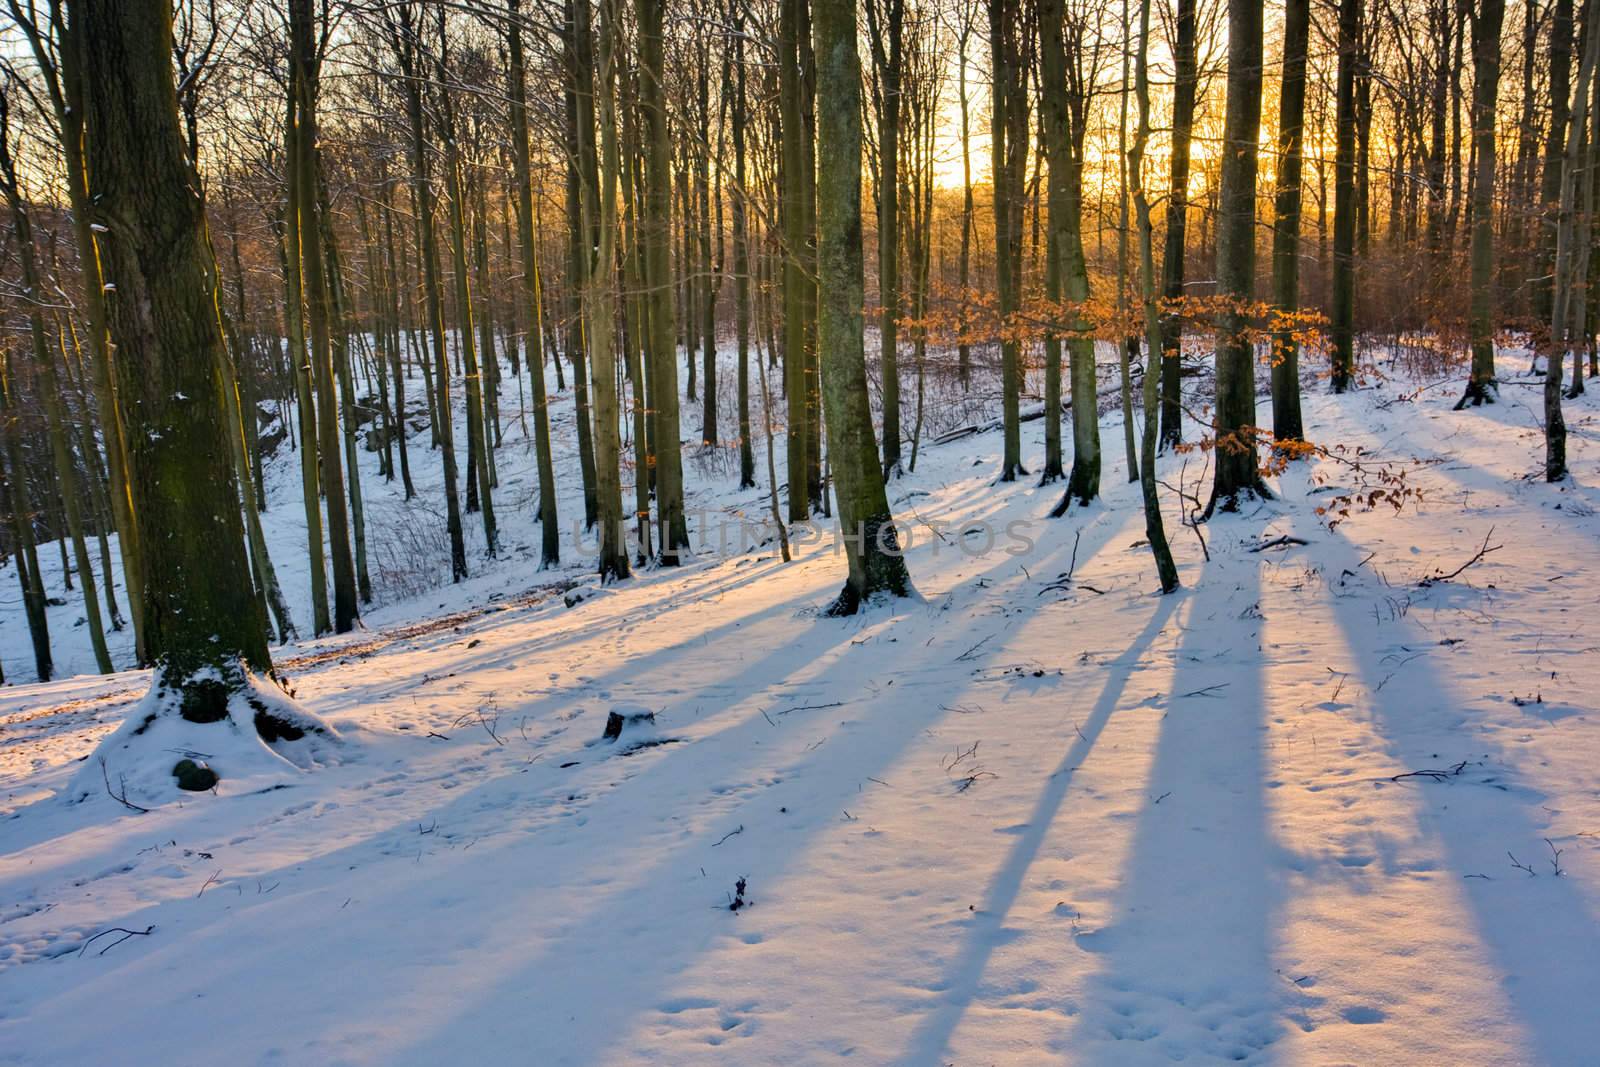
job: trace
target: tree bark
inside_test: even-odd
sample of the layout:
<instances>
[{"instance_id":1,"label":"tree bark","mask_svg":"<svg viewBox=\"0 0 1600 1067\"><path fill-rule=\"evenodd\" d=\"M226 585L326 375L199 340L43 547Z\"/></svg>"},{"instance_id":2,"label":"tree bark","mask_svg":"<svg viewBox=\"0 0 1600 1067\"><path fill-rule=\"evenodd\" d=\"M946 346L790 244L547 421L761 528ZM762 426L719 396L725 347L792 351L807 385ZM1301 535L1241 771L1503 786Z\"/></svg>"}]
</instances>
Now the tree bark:
<instances>
[{"instance_id":1,"label":"tree bark","mask_svg":"<svg viewBox=\"0 0 1600 1067\"><path fill-rule=\"evenodd\" d=\"M817 105L819 349L829 451L849 570L846 584L828 612L834 615L851 615L876 594L908 595L910 583L878 465L868 397L863 329L864 277L861 214L862 125L861 81L855 0L817 0L814 26L818 81Z\"/></svg>"},{"instance_id":2,"label":"tree bark","mask_svg":"<svg viewBox=\"0 0 1600 1067\"><path fill-rule=\"evenodd\" d=\"M540 569L546 569L559 564L559 532L543 348L543 302L542 283L537 255L526 95L526 70L521 31L520 0L508 0L507 40L509 61L509 115L516 196L516 212L522 272L523 308L519 320L524 326L524 344L534 411L534 431L539 494L538 511L541 533Z\"/></svg>"},{"instance_id":3,"label":"tree bark","mask_svg":"<svg viewBox=\"0 0 1600 1067\"><path fill-rule=\"evenodd\" d=\"M1157 303L1151 211L1142 176L1144 152L1151 133L1148 64L1151 0L1140 0L1135 86L1138 111L1137 126L1128 161L1138 233L1140 297L1147 352L1142 384L1143 404L1140 479L1147 534L1163 595L1176 590L1180 582L1166 536L1157 490L1156 462L1158 428L1157 391L1159 372L1153 358L1160 349L1161 328Z\"/></svg>"},{"instance_id":4,"label":"tree bark","mask_svg":"<svg viewBox=\"0 0 1600 1067\"><path fill-rule=\"evenodd\" d=\"M1495 301L1493 290L1494 244L1495 240L1493 210L1497 152L1495 114L1500 67L1500 39L1505 5L1504 0L1482 0L1471 24L1474 70L1471 116L1475 167L1471 203L1469 336L1471 344L1471 365L1467 387L1456 408L1495 402L1499 394L1494 359Z\"/></svg>"},{"instance_id":5,"label":"tree bark","mask_svg":"<svg viewBox=\"0 0 1600 1067\"><path fill-rule=\"evenodd\" d=\"M666 565L677 565L681 551L689 547L683 494L677 364L670 270L671 208L670 144L664 82L664 0L635 0L639 56L639 92L646 147L647 212L642 227L647 271L646 286L650 296L650 379L656 419L654 437L657 498L659 561Z\"/></svg>"},{"instance_id":6,"label":"tree bark","mask_svg":"<svg viewBox=\"0 0 1600 1067\"><path fill-rule=\"evenodd\" d=\"M145 620L159 665L157 686L181 693L186 715L193 699L205 700L218 683L237 690L244 670L271 670L265 622L253 590L245 549L218 367L224 354L218 307L216 263L206 235L202 198L185 154L173 81L170 10L165 0L120 0L115 5L79 0L72 7L82 26L85 67L99 73L86 81L87 163L106 284L109 335L116 347L118 381L128 423L129 466L146 567Z\"/></svg>"},{"instance_id":7,"label":"tree bark","mask_svg":"<svg viewBox=\"0 0 1600 1067\"><path fill-rule=\"evenodd\" d=\"M1362 15L1361 0L1340 0L1339 8L1335 167L1335 197L1332 294L1330 313L1330 336L1333 392L1342 394L1351 386L1356 359L1354 328L1356 208L1356 149L1355 83Z\"/></svg>"},{"instance_id":8,"label":"tree bark","mask_svg":"<svg viewBox=\"0 0 1600 1067\"><path fill-rule=\"evenodd\" d=\"M327 513L327 538L333 578L335 632L350 632L358 618L357 593L344 480L330 329L331 309L317 191L317 138L316 101L319 59L311 0L289 0L293 82L296 99L296 114L293 164L296 174L296 210L307 321L310 329L310 358L317 399L317 436L320 455L320 484Z\"/></svg>"},{"instance_id":9,"label":"tree bark","mask_svg":"<svg viewBox=\"0 0 1600 1067\"><path fill-rule=\"evenodd\" d=\"M1310 0L1286 0L1283 61L1278 136L1274 234L1272 255L1274 309L1285 320L1274 333L1272 360L1273 434L1278 441L1300 441L1304 438L1299 379L1299 345L1295 320L1298 313L1299 253L1302 191L1301 186L1306 69L1310 24Z\"/></svg>"},{"instance_id":10,"label":"tree bark","mask_svg":"<svg viewBox=\"0 0 1600 1067\"><path fill-rule=\"evenodd\" d=\"M1248 332L1254 281L1257 166L1259 150L1263 55L1263 0L1228 0L1228 64L1217 229L1217 279L1222 308L1217 317L1215 434L1217 442L1215 479L1208 509L1237 510L1241 496L1267 492L1256 466L1254 348Z\"/></svg>"}]
</instances>

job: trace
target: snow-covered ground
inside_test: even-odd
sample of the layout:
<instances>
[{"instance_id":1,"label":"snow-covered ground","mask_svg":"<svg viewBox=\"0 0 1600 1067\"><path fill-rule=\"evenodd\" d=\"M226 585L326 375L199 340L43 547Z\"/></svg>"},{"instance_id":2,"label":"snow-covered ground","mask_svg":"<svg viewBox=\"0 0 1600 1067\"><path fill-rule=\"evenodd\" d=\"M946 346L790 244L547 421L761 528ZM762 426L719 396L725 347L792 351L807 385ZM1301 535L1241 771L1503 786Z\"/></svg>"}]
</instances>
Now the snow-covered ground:
<instances>
[{"instance_id":1,"label":"snow-covered ground","mask_svg":"<svg viewBox=\"0 0 1600 1067\"><path fill-rule=\"evenodd\" d=\"M0 689L0 1062L23 1064L552 1064L1471 1063L1600 1063L1600 641L1591 634L1597 599L1585 566L1600 537L1600 454L1593 398L1568 405L1575 482L1554 488L1539 480L1538 390L1508 381L1501 406L1453 414L1459 380L1420 392L1402 380L1340 398L1307 393L1308 435L1400 463L1424 498L1326 525L1314 511L1357 483L1342 463L1305 462L1270 481L1279 498L1201 527L1210 560L1166 493L1183 591L1158 597L1135 486L1125 484L1119 417L1104 423L1104 503L1049 521L1060 488L993 484L1001 443L993 432L928 449L890 497L915 534L908 561L919 596L843 621L820 618L844 566L827 537L783 565L770 544L739 552L737 517L763 514L764 491L737 492L725 463L684 462L706 547L692 562L595 593L584 561L537 573L530 452L510 417L497 504L509 551L492 564L475 551L468 583L398 599L407 576L387 578L365 631L276 650L300 700L345 735L344 760L249 794L228 789L138 815L103 794L73 806L56 795L139 696L146 678L133 672ZM408 507L365 464L374 541L421 546L386 558L436 564L438 459L421 435L410 452L422 499ZM273 462L270 528L276 560L303 629L309 625L294 457ZM29 666L13 584L0 599L0 651L13 678ZM51 612L63 669L92 668L73 600ZM655 731L599 742L609 711L652 710ZM1161 477L1196 488L1204 456L1164 457ZM561 461L564 540L579 506L575 461ZM1483 545L1500 546L1451 581L1418 584L1467 561ZM570 442L571 393L555 400L558 439ZM1043 424L1024 424L1025 456L1038 462ZM1280 534L1308 542L1251 551Z\"/></svg>"}]
</instances>

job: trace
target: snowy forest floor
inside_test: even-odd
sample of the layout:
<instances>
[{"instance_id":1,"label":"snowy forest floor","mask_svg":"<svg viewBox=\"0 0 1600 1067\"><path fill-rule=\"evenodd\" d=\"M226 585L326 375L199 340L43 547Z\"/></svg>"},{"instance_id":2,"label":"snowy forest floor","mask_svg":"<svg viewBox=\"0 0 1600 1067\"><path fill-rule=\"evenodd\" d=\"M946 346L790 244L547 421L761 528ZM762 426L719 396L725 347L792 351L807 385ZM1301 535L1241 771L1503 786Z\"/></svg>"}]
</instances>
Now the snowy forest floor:
<instances>
[{"instance_id":1,"label":"snowy forest floor","mask_svg":"<svg viewBox=\"0 0 1600 1067\"><path fill-rule=\"evenodd\" d=\"M56 794L146 685L138 672L0 689L0 1064L581 1064L1402 1063L1591 1064L1600 1054L1600 652L1593 581L1582 570L1600 540L1600 422L1595 394L1568 405L1573 482L1543 484L1536 392L1520 377L1495 407L1451 413L1460 379L1420 391L1400 379L1343 397L1307 392L1307 436L1402 464L1423 499L1325 524L1314 509L1357 484L1344 464L1307 460L1269 482L1278 498L1201 527L1210 558L1164 492L1183 590L1158 597L1136 488L1125 483L1120 415L1104 421L1104 502L1049 521L1060 486L996 485L998 432L932 448L889 491L899 518L945 522L944 540L918 527L907 559L919 595L843 621L818 617L842 581L843 560L824 539L784 566L771 547L702 551L688 564L595 592L586 559L536 574L528 448L509 422L499 504L510 550L459 587L415 593L368 612L366 631L275 650L301 700L347 736L345 760L250 794L227 790L138 815L103 795L70 805ZM285 451L273 464L272 545L299 623L309 623L295 460ZM765 495L686 455L691 507L716 543L719 517L762 514ZM652 745L598 744L608 711L638 706L656 713ZM74 595L52 613L63 668L90 668ZM10 586L0 609L6 667L24 670L26 632ZM422 509L439 507L426 434L411 439ZM399 497L364 468L376 537ZM1161 477L1195 487L1203 456L1163 457ZM575 461L562 458L564 540L578 506ZM1500 546L1451 580L1423 583L1487 546ZM571 394L555 402L560 447L570 440ZM1043 424L1024 424L1024 456L1037 463ZM729 910L741 878L748 907Z\"/></svg>"}]
</instances>

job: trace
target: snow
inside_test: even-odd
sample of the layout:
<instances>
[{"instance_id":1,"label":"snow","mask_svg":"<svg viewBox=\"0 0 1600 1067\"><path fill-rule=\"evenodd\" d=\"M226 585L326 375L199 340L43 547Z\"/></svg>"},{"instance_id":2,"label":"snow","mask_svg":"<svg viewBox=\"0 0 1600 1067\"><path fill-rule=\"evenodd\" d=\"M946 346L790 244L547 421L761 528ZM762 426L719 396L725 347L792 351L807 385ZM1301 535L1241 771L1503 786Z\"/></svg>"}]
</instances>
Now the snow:
<instances>
[{"instance_id":1,"label":"snow","mask_svg":"<svg viewBox=\"0 0 1600 1067\"><path fill-rule=\"evenodd\" d=\"M762 520L765 490L738 492L725 460L685 460L691 519L708 546L683 568L650 570L602 592L572 546L570 518L580 512L569 393L554 400L566 568L538 574L532 453L512 417L500 459L503 559L484 561L477 517L466 515L473 577L459 587L427 588L440 564L437 454L410 438L420 500L405 505L362 452L379 604L359 632L274 650L298 701L341 735L338 757L304 770L261 750L265 777L127 810L81 760L136 710L149 679L136 671L0 689L0 1063L610 1064L1387 1063L1587 1064L1600 1059L1600 724L1592 591L1580 569L1600 532L1594 395L1568 404L1573 482L1544 485L1533 378L1509 377L1498 407L1450 413L1460 381L1425 390L1391 367L1396 380L1340 398L1307 391L1308 436L1403 463L1423 499L1325 524L1314 509L1356 484L1344 464L1308 460L1269 480L1278 498L1202 526L1210 560L1165 493L1183 591L1158 597L1136 487L1125 483L1118 413L1104 423L1104 502L1049 521L1060 486L996 485L998 432L928 448L889 492L898 516L947 526L918 532L907 560L919 594L843 621L819 617L844 575L832 535L801 545L787 566L771 544L717 551L719 521ZM297 623L309 627L297 460L285 450L272 464L268 532ZM59 666L92 669L76 594L61 593L58 551L45 548ZM0 648L13 681L31 665L13 583L0 601ZM1194 490L1203 456L1164 457L1161 477ZM610 712L655 715L614 745L599 742ZM1487 546L1501 546L1448 583L1418 584ZM1042 423L1024 423L1024 456L1041 456ZM1251 551L1280 534L1308 542Z\"/></svg>"}]
</instances>

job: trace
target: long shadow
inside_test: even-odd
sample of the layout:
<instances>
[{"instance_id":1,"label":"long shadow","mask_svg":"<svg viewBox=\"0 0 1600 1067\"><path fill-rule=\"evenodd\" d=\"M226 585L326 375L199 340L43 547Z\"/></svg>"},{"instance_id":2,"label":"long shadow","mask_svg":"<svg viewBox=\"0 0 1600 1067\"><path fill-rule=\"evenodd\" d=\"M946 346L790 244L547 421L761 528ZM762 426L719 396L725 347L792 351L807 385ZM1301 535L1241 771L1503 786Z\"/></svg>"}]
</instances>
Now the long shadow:
<instances>
[{"instance_id":1,"label":"long shadow","mask_svg":"<svg viewBox=\"0 0 1600 1067\"><path fill-rule=\"evenodd\" d=\"M1470 906L1477 937L1494 959L1502 987L1542 1062L1553 1064L1593 1063L1600 1046L1600 933L1593 902L1573 879L1552 874L1532 879L1508 867L1507 851L1530 863L1547 864L1546 832L1530 814L1540 794L1515 780L1519 754L1507 751L1469 723L1470 700L1457 695L1448 678L1415 650L1437 648L1437 639L1416 630L1404 617L1375 626L1372 605L1382 594L1371 597L1349 594L1332 598L1332 611L1355 658L1354 670L1368 690L1376 722L1396 763L1409 769L1434 767L1467 758L1476 764L1450 780L1416 785L1424 826L1439 840L1447 864L1462 877L1462 895ZM1359 572L1360 548L1336 535L1327 569ZM1456 752L1440 751L1448 730L1460 736ZM1403 665L1384 658L1400 651Z\"/></svg>"},{"instance_id":2,"label":"long shadow","mask_svg":"<svg viewBox=\"0 0 1600 1067\"><path fill-rule=\"evenodd\" d=\"M1000 932L1074 778L1074 773L1092 750L1147 649L1169 621L1183 597L1169 596L1159 599L1148 622L1127 648L1107 665L1107 680L1072 744L1048 779L1022 832L985 891L983 908L974 915L966 943L946 969L941 987L947 990L939 1007L924 1018L911 1037L903 1062L914 1064L944 1062L948 1041L977 992L984 971L1000 939Z\"/></svg>"},{"instance_id":3,"label":"long shadow","mask_svg":"<svg viewBox=\"0 0 1600 1067\"><path fill-rule=\"evenodd\" d=\"M451 802L428 815L438 828L412 826L407 818L341 849L262 875L257 895L281 876L293 893L252 899L247 892L240 907L177 900L146 908L123 920L128 927L188 927L186 937L151 948L54 1001L50 1014L78 1010L71 1007L78 995L94 1000L127 983L154 980L191 954L217 955L202 989L190 981L173 990L173 1003L191 1004L190 995L206 995L207 1026L236 1032L235 1047L254 1048L264 1037L250 1037L262 974L294 975L300 966L300 941L274 933L311 921L319 930L319 959L345 962L358 957L368 983L390 991L379 999L392 1007L381 1034L371 1029L379 1020L327 1004L308 1003L310 991L270 982L309 1043L299 1054L323 1060L392 1049L391 1061L435 1063L456 1053L466 1031L497 1036L495 1043L537 1049L547 1041L515 1023L532 998L557 1001L583 1022L589 1052L624 1034L628 1020L645 1008L655 984L686 968L724 928L711 905L730 873L712 865L725 856L710 849L733 829L784 804L799 812L839 801L832 787L868 778L898 757L930 724L926 705L907 701L876 709L871 731L853 732L848 722L809 731L774 729L756 712L687 746L643 758L623 789L612 767L567 780L553 768L529 768L530 777L504 775L451 795ZM833 621L799 629L800 648L775 644L772 655L748 664L733 682L768 682L780 653L808 667L860 633ZM592 958L584 931L591 923L628 923L630 945L657 962L625 970ZM882 659L871 648L846 648L817 682L856 695L882 674ZM782 835L781 845L761 855L762 885L774 885L806 852L806 842L832 825L824 819ZM735 783L746 803L725 802L725 811L686 825L685 783ZM887 621L905 648L926 647L916 638L939 633L947 621L923 609ZM384 862L390 868L382 881L361 883L372 896L340 904L347 866ZM78 1033L79 1049L136 1022L109 1011ZM429 919L409 935L375 937L372 924L393 923L397 914ZM713 869L716 880L682 882L691 856ZM547 917L538 910L541 892L576 902ZM600 840L576 830L586 820L621 833ZM449 832L459 851L421 853L443 839L423 835ZM983 660L937 665L952 672L952 682ZM757 778L749 768L758 762L778 770L779 778ZM547 807L531 824L515 808ZM359 1043L339 1045L339 1037L367 1028ZM947 648L930 648L923 656L931 667ZM466 913L452 904L491 901ZM461 835L484 828L481 844ZM606 789L586 803L584 788ZM616 856L637 864L619 872ZM491 827L500 811L507 833Z\"/></svg>"},{"instance_id":4,"label":"long shadow","mask_svg":"<svg viewBox=\"0 0 1600 1067\"><path fill-rule=\"evenodd\" d=\"M682 913L672 925L624 918L642 956L650 958L652 967L626 972L564 974L559 982L553 980L555 945L550 956L518 963L517 976L503 975L487 989L487 1000L474 1003L429 1038L404 1051L403 1061L426 1063L446 1054L462 1028L476 1030L490 1025L529 997L545 996L569 1005L588 1031L582 1063L599 1057L601 1048L628 1035L627 1022L648 1006L655 982L687 969L720 934L721 926L709 918L697 922ZM761 794L764 805L806 810L839 801L826 784L863 782L889 765L942 718L920 702L893 702L873 709L873 729L864 735L852 732L844 722L825 739L848 735L849 745L808 746L801 758L784 769L783 778ZM957 686L1001 653L1006 643L998 640L962 663L948 659L948 643L931 640L946 633L947 620L931 612L898 620L894 637L905 647L924 647L923 661L896 665L895 675L947 671ZM659 861L633 873L630 884L613 895L621 901L646 898L657 885L674 880L673 868L687 863L687 855L716 856L708 850L750 817L741 807L710 821L702 831L678 841ZM785 834L781 855L763 855L759 876L763 885L774 886L806 854L808 841L830 825L819 823ZM865 648L834 667L817 682L855 693L883 677L881 661ZM718 739L735 746L767 736L761 717L750 716L719 734ZM676 768L677 775L729 778L707 747L702 767ZM1080 564L1111 539L1119 524L1106 520L1091 549L1080 547ZM1016 562L1003 554L979 579L1011 571ZM1058 543L1043 555L1045 561L1065 559L1066 546ZM814 784L807 777L807 771L826 766L828 774ZM582 928L574 925L558 935L563 942ZM918 641L920 627L931 631L929 642Z\"/></svg>"},{"instance_id":5,"label":"long shadow","mask_svg":"<svg viewBox=\"0 0 1600 1067\"><path fill-rule=\"evenodd\" d=\"M1090 1063L1156 1063L1187 1057L1222 1062L1264 1062L1281 1029L1270 956L1270 930L1280 891L1269 873L1262 729L1265 719L1260 650L1259 563L1216 533L1213 560L1191 597L1171 689L1146 787L1147 796L1117 893L1119 910L1106 927L1078 935L1077 947L1105 956L1105 964L1088 982L1085 1009L1064 1043Z\"/></svg>"}]
</instances>

